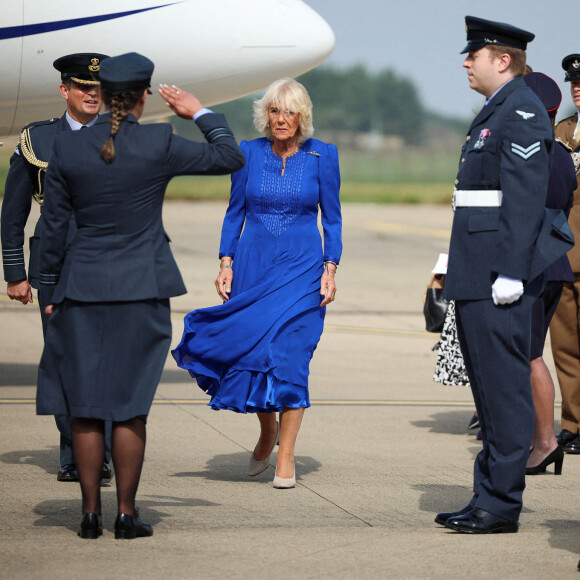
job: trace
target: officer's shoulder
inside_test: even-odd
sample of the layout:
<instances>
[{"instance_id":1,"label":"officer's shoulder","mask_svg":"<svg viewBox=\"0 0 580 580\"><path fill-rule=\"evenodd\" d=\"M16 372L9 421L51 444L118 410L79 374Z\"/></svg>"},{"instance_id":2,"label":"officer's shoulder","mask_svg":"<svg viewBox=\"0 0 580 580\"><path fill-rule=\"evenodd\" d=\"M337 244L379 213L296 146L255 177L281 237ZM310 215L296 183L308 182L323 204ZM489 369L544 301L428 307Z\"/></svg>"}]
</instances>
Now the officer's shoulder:
<instances>
[{"instance_id":1,"label":"officer's shoulder","mask_svg":"<svg viewBox=\"0 0 580 580\"><path fill-rule=\"evenodd\" d=\"M563 125L572 124L576 125L577 121L577 113L572 114L572 115L561 120L556 123L556 127Z\"/></svg>"},{"instance_id":2,"label":"officer's shoulder","mask_svg":"<svg viewBox=\"0 0 580 580\"><path fill-rule=\"evenodd\" d=\"M39 121L32 122L23 127L22 132L27 131L33 131L39 130L37 131L49 130L56 127L56 123L57 123L60 117L55 117L47 120Z\"/></svg>"}]
</instances>

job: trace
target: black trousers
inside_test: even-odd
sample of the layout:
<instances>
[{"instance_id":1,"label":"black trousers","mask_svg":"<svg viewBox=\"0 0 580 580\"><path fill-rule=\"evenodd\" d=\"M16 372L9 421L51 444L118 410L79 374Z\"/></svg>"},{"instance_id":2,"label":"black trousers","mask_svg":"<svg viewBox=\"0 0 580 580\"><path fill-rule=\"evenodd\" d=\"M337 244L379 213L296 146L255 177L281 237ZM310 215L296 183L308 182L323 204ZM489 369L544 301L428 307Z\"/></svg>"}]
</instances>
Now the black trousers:
<instances>
[{"instance_id":1,"label":"black trousers","mask_svg":"<svg viewBox=\"0 0 580 580\"><path fill-rule=\"evenodd\" d=\"M526 294L513 304L496 306L491 299L472 301L455 301L458 335L481 427L483 446L475 461L472 505L511 521L517 521L522 508L522 497L525 484L525 469L534 427L534 411L530 378L530 344L532 307L536 299Z\"/></svg>"}]
</instances>

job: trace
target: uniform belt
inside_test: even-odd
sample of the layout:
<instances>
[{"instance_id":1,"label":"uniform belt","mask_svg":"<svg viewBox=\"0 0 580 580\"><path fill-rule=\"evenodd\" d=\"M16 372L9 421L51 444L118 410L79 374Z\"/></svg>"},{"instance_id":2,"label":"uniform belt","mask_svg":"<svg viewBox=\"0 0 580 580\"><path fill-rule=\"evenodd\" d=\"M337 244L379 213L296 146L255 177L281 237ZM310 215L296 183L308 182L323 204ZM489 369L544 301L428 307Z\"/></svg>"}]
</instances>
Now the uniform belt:
<instances>
[{"instance_id":1,"label":"uniform belt","mask_svg":"<svg viewBox=\"0 0 580 580\"><path fill-rule=\"evenodd\" d=\"M458 207L499 207L501 206L503 194L501 190L454 190L453 195L453 200L452 204L454 209Z\"/></svg>"}]
</instances>

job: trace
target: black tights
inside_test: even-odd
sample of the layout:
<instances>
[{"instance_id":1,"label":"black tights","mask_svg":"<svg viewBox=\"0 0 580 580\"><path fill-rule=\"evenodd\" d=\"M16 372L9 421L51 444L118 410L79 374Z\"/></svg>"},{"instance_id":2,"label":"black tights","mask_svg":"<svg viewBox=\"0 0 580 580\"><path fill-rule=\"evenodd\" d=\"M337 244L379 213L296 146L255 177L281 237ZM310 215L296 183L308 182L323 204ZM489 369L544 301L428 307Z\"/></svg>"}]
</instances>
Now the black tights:
<instances>
[{"instance_id":1,"label":"black tights","mask_svg":"<svg viewBox=\"0 0 580 580\"><path fill-rule=\"evenodd\" d=\"M135 499L138 487L143 463L146 440L146 425L142 419L136 417L123 422L113 422L112 439L112 456L115 472L118 512L133 515L135 511ZM73 447L80 480L82 496L82 513L101 513L100 478L105 452L104 429L104 421L98 419L74 418L73 425Z\"/></svg>"}]
</instances>

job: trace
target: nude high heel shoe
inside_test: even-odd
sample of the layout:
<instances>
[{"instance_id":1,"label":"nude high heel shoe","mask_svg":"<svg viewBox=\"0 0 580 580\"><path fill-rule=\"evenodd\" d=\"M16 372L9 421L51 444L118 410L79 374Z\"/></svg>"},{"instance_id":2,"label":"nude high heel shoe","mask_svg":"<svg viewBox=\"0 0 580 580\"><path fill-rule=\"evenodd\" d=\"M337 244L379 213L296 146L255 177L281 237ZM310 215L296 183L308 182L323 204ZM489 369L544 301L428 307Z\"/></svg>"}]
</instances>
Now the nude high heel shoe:
<instances>
[{"instance_id":1,"label":"nude high heel shoe","mask_svg":"<svg viewBox=\"0 0 580 580\"><path fill-rule=\"evenodd\" d=\"M256 460L254 452L253 452L249 462L248 475L253 477L261 473L267 469L270 465L270 458L275 447L279 443L280 429L280 425L277 421L277 434L273 445L269 455L265 458L261 460Z\"/></svg>"},{"instance_id":2,"label":"nude high heel shoe","mask_svg":"<svg viewBox=\"0 0 580 580\"><path fill-rule=\"evenodd\" d=\"M288 489L296 487L295 468L294 473L291 478L282 478L276 475L273 481L273 487L277 489Z\"/></svg>"}]
</instances>

